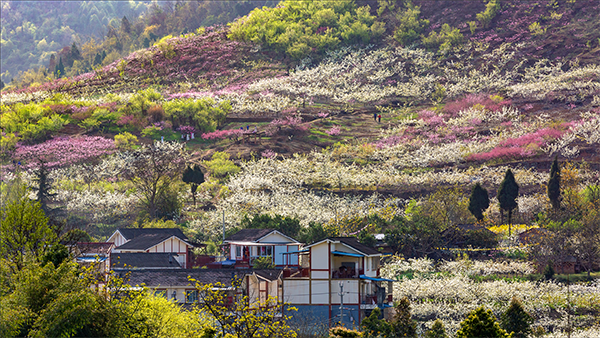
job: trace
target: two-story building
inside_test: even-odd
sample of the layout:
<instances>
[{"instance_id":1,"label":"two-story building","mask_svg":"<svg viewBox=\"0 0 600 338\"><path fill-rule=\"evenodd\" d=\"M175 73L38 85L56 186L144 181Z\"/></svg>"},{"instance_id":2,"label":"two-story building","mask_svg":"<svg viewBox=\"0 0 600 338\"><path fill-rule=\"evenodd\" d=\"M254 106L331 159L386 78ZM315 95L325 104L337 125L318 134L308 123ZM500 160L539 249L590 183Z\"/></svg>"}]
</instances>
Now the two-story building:
<instances>
[{"instance_id":1,"label":"two-story building","mask_svg":"<svg viewBox=\"0 0 600 338\"><path fill-rule=\"evenodd\" d=\"M389 317L386 309L392 306L392 280L381 278L379 272L379 268L381 253L373 248L363 245L355 237L337 237L325 239L307 246L302 250L298 251L296 255L303 255L303 269L308 273L297 273L285 278L283 282L283 301L298 309L297 313L292 314L295 319L322 322L324 318L329 325L340 323L347 327L358 326L363 319L367 317L375 307L380 307L384 316Z\"/></svg>"},{"instance_id":2,"label":"two-story building","mask_svg":"<svg viewBox=\"0 0 600 338\"><path fill-rule=\"evenodd\" d=\"M239 268L252 267L255 259L262 257L271 257L273 264L277 267L294 267L299 265L298 255L289 255L290 252L297 252L302 244L294 239L274 229L243 229L226 238L223 243L228 259L221 264L226 265L232 265Z\"/></svg>"},{"instance_id":3,"label":"two-story building","mask_svg":"<svg viewBox=\"0 0 600 338\"><path fill-rule=\"evenodd\" d=\"M176 228L123 228L115 231L106 242L114 243L115 246L112 251L111 256L123 253L169 253L179 264L181 268L187 268L191 267L190 260L191 254L190 250L194 247L180 229Z\"/></svg>"}]
</instances>

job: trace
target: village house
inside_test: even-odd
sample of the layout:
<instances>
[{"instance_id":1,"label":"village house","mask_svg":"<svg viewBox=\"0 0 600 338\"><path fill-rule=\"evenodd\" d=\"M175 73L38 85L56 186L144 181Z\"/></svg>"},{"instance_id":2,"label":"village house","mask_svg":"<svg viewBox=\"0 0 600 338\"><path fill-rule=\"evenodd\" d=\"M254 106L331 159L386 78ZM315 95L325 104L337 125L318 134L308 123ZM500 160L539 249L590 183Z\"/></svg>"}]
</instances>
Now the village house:
<instances>
[{"instance_id":1,"label":"village house","mask_svg":"<svg viewBox=\"0 0 600 338\"><path fill-rule=\"evenodd\" d=\"M127 279L127 284L134 286L144 285L152 290L157 294L180 304L192 304L198 302L198 292L195 287L195 283L204 284L213 284L214 288L226 292L227 305L233 305L247 296L247 302L251 307L266 303L267 299L271 296L279 302L282 298L282 269L150 269L146 270L138 269L131 270L119 270L119 275Z\"/></svg>"},{"instance_id":2,"label":"village house","mask_svg":"<svg viewBox=\"0 0 600 338\"><path fill-rule=\"evenodd\" d=\"M116 230L109 238L107 242L114 243L115 246L112 251L111 255L126 253L170 253L172 257L176 260L183 269L190 268L191 252L194 246L179 228L125 228ZM151 261L148 258L144 261Z\"/></svg>"},{"instance_id":3,"label":"village house","mask_svg":"<svg viewBox=\"0 0 600 338\"><path fill-rule=\"evenodd\" d=\"M287 267L295 267L299 266L298 256L288 254L291 252L297 252L302 244L294 239L274 229L243 229L226 238L223 243L227 259L220 264L224 267L227 266L233 266L237 268L252 267L256 259L262 257L271 257L272 261L275 266L280 268Z\"/></svg>"},{"instance_id":4,"label":"village house","mask_svg":"<svg viewBox=\"0 0 600 338\"><path fill-rule=\"evenodd\" d=\"M232 305L246 296L249 306L256 306L270 297L275 297L277 303L285 302L299 310L290 314L297 321L317 322L328 325L342 324L347 327L356 326L376 308L381 308L384 317L389 318L392 304L392 280L381 278L379 269L382 253L361 243L355 237L331 237L304 247L296 240L276 230L270 229L244 229L226 238L223 244L226 254L226 261L208 264L208 268L191 269L190 254L193 246L179 229L119 229L104 243L89 243L90 251L108 267L133 287L144 285L163 297L181 304L190 304L199 301L195 281L201 284L222 283L217 288L227 293L228 303ZM260 257L270 257L276 269L253 269L254 261ZM79 260L89 257L81 255Z\"/></svg>"},{"instance_id":5,"label":"village house","mask_svg":"<svg viewBox=\"0 0 600 338\"><path fill-rule=\"evenodd\" d=\"M295 320L322 323L324 318L328 325L339 323L347 327L351 327L359 325L361 321L369 315L374 308L379 307L386 318L390 316L391 312L385 309L392 307L392 280L381 278L379 269L381 253L373 248L363 245L355 237L335 237L326 239L307 246L295 254L302 256L302 267L299 271L283 278L283 301L298 309L297 313L293 314Z\"/></svg>"}]
</instances>

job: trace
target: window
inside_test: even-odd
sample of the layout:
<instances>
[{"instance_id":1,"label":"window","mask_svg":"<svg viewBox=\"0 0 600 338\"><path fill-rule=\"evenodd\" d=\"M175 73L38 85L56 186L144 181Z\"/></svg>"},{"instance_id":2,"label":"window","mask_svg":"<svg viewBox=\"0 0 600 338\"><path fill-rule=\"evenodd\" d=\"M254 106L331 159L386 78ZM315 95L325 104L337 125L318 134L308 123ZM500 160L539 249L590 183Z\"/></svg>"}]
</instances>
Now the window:
<instances>
[{"instance_id":1,"label":"window","mask_svg":"<svg viewBox=\"0 0 600 338\"><path fill-rule=\"evenodd\" d=\"M162 297L167 298L167 290L165 289L157 289L154 291L154 295L158 297Z\"/></svg>"},{"instance_id":2,"label":"window","mask_svg":"<svg viewBox=\"0 0 600 338\"><path fill-rule=\"evenodd\" d=\"M193 303L198 301L198 291L196 290L186 290L185 295L186 293L186 303Z\"/></svg>"},{"instance_id":3,"label":"window","mask_svg":"<svg viewBox=\"0 0 600 338\"><path fill-rule=\"evenodd\" d=\"M240 246L236 246L236 257L240 257L241 255L241 248Z\"/></svg>"},{"instance_id":4,"label":"window","mask_svg":"<svg viewBox=\"0 0 600 338\"><path fill-rule=\"evenodd\" d=\"M257 256L272 256L272 250L273 250L272 246L260 246L258 247L257 248Z\"/></svg>"}]
</instances>

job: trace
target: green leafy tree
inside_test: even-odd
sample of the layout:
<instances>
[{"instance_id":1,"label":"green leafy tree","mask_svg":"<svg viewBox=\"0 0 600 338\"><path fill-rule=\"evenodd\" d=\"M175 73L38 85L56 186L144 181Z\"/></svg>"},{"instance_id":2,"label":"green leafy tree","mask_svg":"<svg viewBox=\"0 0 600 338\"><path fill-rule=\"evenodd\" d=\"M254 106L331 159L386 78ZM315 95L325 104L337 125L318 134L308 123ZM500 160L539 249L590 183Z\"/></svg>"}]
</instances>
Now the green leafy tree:
<instances>
[{"instance_id":1,"label":"green leafy tree","mask_svg":"<svg viewBox=\"0 0 600 338\"><path fill-rule=\"evenodd\" d=\"M370 247L374 247L377 243L377 241L374 235L370 233L365 229L364 229L358 234L358 238L359 242L365 245Z\"/></svg>"},{"instance_id":2,"label":"green leafy tree","mask_svg":"<svg viewBox=\"0 0 600 338\"><path fill-rule=\"evenodd\" d=\"M561 178L560 174L560 170L557 158L556 156L551 167L550 173L550 177L547 186L547 193L550 200L553 208L556 212L560 210L560 193L561 195L560 186L560 182Z\"/></svg>"},{"instance_id":3,"label":"green leafy tree","mask_svg":"<svg viewBox=\"0 0 600 338\"><path fill-rule=\"evenodd\" d=\"M410 302L408 298L404 297L396 304L395 308L396 312L394 316L393 320L391 324L393 329L394 335L397 337L417 337L416 328L416 323L411 317L410 306Z\"/></svg>"},{"instance_id":4,"label":"green leafy tree","mask_svg":"<svg viewBox=\"0 0 600 338\"><path fill-rule=\"evenodd\" d=\"M515 297L513 297L507 310L502 314L501 321L501 326L506 332L511 333L511 338L526 338L531 332L531 325L534 321L532 316L526 312L521 302Z\"/></svg>"},{"instance_id":5,"label":"green leafy tree","mask_svg":"<svg viewBox=\"0 0 600 338\"><path fill-rule=\"evenodd\" d=\"M480 307L470 313L467 319L460 323L460 329L457 331L456 338L479 338L483 337L490 338L505 338L509 335L502 329L491 311L492 310L486 310L482 307Z\"/></svg>"},{"instance_id":6,"label":"green leafy tree","mask_svg":"<svg viewBox=\"0 0 600 338\"><path fill-rule=\"evenodd\" d=\"M448 243L449 239L441 233L446 229L440 223L435 221L429 217L416 214L409 219L402 217L395 217L390 223L385 236L387 244L397 252L401 253L406 257L425 257L430 256L436 253L439 247L446 247Z\"/></svg>"},{"instance_id":7,"label":"green leafy tree","mask_svg":"<svg viewBox=\"0 0 600 338\"><path fill-rule=\"evenodd\" d=\"M298 219L290 217L286 217L279 215L275 215L272 217L267 214L256 214L251 219L246 215L241 221L241 226L245 228L264 229L274 229L279 231L292 238L296 238L300 232L302 228Z\"/></svg>"},{"instance_id":8,"label":"green leafy tree","mask_svg":"<svg viewBox=\"0 0 600 338\"><path fill-rule=\"evenodd\" d=\"M308 244L318 242L330 236L322 225L314 222L310 222L308 226L301 229L298 239L300 242Z\"/></svg>"},{"instance_id":9,"label":"green leafy tree","mask_svg":"<svg viewBox=\"0 0 600 338\"><path fill-rule=\"evenodd\" d=\"M19 180L15 180L7 190L11 190L1 196L8 199L2 201L2 207L0 210L0 239L0 256L4 258L10 265L14 272L23 269L28 260L39 261L47 248L56 242L56 235L48 224L48 220L39 202L29 200L27 188Z\"/></svg>"},{"instance_id":10,"label":"green leafy tree","mask_svg":"<svg viewBox=\"0 0 600 338\"><path fill-rule=\"evenodd\" d=\"M489 198L488 193L486 189L482 187L480 183L477 183L473 188L470 196L468 209L477 219L478 221L482 221L484 218L483 213L489 206Z\"/></svg>"},{"instance_id":11,"label":"green leafy tree","mask_svg":"<svg viewBox=\"0 0 600 338\"><path fill-rule=\"evenodd\" d=\"M41 262L43 266L51 262L54 266L58 266L70 257L69 250L65 245L59 243L55 243L48 249L42 257Z\"/></svg>"},{"instance_id":12,"label":"green leafy tree","mask_svg":"<svg viewBox=\"0 0 600 338\"><path fill-rule=\"evenodd\" d=\"M510 228L510 224L512 224L512 212L518 205L516 199L519 193L519 187L515 180L512 170L508 169L503 180L500 185L497 196L499 201L500 211L501 209L502 222L504 219L503 212L508 210L509 236L511 232Z\"/></svg>"},{"instance_id":13,"label":"green leafy tree","mask_svg":"<svg viewBox=\"0 0 600 338\"><path fill-rule=\"evenodd\" d=\"M193 198L194 206L196 205L196 194L198 185L202 184L205 180L204 175L201 169L197 164L192 166L187 166L183 173L182 178L183 182L191 185L191 193Z\"/></svg>"},{"instance_id":14,"label":"green leafy tree","mask_svg":"<svg viewBox=\"0 0 600 338\"><path fill-rule=\"evenodd\" d=\"M440 319L436 319L431 329L426 332L425 337L426 338L448 338L448 336L445 330L444 324L443 323Z\"/></svg>"}]
</instances>

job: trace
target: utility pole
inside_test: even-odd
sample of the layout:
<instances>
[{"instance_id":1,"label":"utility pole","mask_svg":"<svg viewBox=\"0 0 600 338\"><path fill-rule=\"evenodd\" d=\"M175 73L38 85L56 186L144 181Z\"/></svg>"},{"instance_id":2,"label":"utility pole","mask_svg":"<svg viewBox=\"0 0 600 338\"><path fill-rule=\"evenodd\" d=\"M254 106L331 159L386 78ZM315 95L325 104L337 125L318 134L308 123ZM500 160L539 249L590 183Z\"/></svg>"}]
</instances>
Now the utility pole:
<instances>
[{"instance_id":1,"label":"utility pole","mask_svg":"<svg viewBox=\"0 0 600 338\"><path fill-rule=\"evenodd\" d=\"M343 288L343 282L339 282L340 290L340 292L338 293L340 297L340 322L342 325L343 327L343 299L344 295Z\"/></svg>"},{"instance_id":2,"label":"utility pole","mask_svg":"<svg viewBox=\"0 0 600 338\"><path fill-rule=\"evenodd\" d=\"M222 222L223 240L222 242L224 243L225 237L225 211L223 208Z\"/></svg>"}]
</instances>

